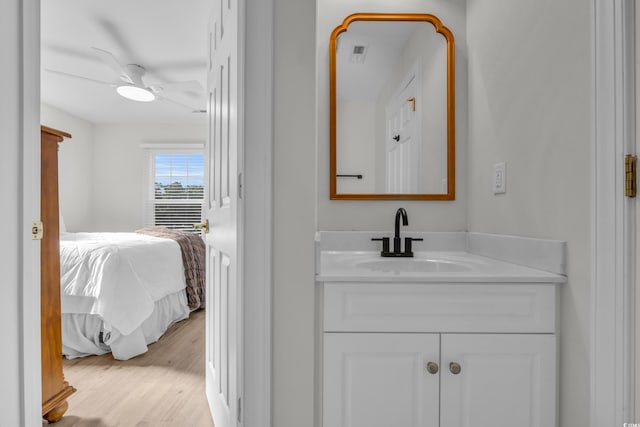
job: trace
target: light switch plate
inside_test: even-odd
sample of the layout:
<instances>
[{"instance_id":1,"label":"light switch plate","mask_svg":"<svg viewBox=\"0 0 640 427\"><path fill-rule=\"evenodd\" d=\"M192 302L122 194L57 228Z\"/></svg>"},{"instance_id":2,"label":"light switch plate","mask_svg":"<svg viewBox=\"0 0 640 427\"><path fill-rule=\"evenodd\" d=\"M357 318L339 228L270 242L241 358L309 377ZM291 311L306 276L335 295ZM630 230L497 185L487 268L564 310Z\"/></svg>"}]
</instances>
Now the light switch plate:
<instances>
[{"instance_id":1,"label":"light switch plate","mask_svg":"<svg viewBox=\"0 0 640 427\"><path fill-rule=\"evenodd\" d=\"M506 162L501 162L494 164L493 185L493 190L494 194L501 194L506 193Z\"/></svg>"}]
</instances>

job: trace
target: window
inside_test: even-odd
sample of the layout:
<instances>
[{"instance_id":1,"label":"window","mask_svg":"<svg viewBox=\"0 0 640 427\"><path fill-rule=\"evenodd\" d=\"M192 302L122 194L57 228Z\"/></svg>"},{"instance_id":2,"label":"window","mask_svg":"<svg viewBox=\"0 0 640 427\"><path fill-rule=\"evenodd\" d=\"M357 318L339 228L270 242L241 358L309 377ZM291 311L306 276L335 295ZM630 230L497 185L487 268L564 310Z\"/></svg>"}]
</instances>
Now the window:
<instances>
[{"instance_id":1,"label":"window","mask_svg":"<svg viewBox=\"0 0 640 427\"><path fill-rule=\"evenodd\" d=\"M150 150L150 172L147 190L148 198L146 212L146 226L163 226L171 229L184 230L192 230L192 225L202 221L203 211L205 204L205 164L203 150Z\"/></svg>"}]
</instances>

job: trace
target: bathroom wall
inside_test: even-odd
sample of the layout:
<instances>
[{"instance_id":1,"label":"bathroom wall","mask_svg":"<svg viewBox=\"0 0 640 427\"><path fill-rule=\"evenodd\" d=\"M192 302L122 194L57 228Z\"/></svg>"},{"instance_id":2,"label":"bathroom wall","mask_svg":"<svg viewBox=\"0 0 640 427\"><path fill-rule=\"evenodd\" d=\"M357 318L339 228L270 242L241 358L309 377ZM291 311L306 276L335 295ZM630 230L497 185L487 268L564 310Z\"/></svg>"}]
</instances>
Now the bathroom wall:
<instances>
[{"instance_id":1,"label":"bathroom wall","mask_svg":"<svg viewBox=\"0 0 640 427\"><path fill-rule=\"evenodd\" d=\"M465 230L467 209L466 138L466 67L466 39L465 0L453 0L445 2L437 0L405 0L392 2L381 0L317 0L316 39L308 41L317 47L315 70L317 74L316 84L317 104L317 208L318 230L391 230L393 226L393 215L399 206L405 207L409 215L409 229L435 231ZM329 201L329 37L334 28L340 24L346 16L358 12L433 13L455 34L456 47L456 200L451 202L382 201ZM312 70L297 70L306 73Z\"/></svg>"},{"instance_id":2,"label":"bathroom wall","mask_svg":"<svg viewBox=\"0 0 640 427\"><path fill-rule=\"evenodd\" d=\"M49 105L41 104L41 123L46 126L72 134L72 138L65 139L59 146L59 195L60 211L63 216L67 231L73 232L91 230L93 219L92 199L93 191L93 136L94 128L92 123L78 118Z\"/></svg>"},{"instance_id":3,"label":"bathroom wall","mask_svg":"<svg viewBox=\"0 0 640 427\"><path fill-rule=\"evenodd\" d=\"M315 54L315 0L274 0L274 142L273 165L273 269L272 308L273 318L272 369L272 425L279 427L312 427L314 410L314 239L316 228L316 158L315 135L316 131Z\"/></svg>"},{"instance_id":4,"label":"bathroom wall","mask_svg":"<svg viewBox=\"0 0 640 427\"><path fill-rule=\"evenodd\" d=\"M560 427L580 427L589 425L590 279L590 198L591 87L590 4L581 0L522 0L515 2L511 0L467 0L467 25L469 80L469 96L468 229L472 231L564 240L568 243L568 283L560 287ZM494 195L492 191L493 163L507 162L507 194Z\"/></svg>"}]
</instances>

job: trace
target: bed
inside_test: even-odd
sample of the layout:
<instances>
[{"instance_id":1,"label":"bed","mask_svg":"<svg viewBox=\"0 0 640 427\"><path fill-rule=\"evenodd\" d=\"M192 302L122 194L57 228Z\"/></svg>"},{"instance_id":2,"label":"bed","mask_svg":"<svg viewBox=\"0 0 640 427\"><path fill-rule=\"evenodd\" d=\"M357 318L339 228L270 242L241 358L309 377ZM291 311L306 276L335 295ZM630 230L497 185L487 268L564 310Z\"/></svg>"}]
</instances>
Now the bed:
<instances>
[{"instance_id":1,"label":"bed","mask_svg":"<svg viewBox=\"0 0 640 427\"><path fill-rule=\"evenodd\" d=\"M126 360L148 351L147 345L158 340L171 324L187 318L192 310L204 308L204 244L198 235L158 228L146 228L133 233L60 233L62 331L63 353L68 359L111 352L115 359Z\"/></svg>"}]
</instances>

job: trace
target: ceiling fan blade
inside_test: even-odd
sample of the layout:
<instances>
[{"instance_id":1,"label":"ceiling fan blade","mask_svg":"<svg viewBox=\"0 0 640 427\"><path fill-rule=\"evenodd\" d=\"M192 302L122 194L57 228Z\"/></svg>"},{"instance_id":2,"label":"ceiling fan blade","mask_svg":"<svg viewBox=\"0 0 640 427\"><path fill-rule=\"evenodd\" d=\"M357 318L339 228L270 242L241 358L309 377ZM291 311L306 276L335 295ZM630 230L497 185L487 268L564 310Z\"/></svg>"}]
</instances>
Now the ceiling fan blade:
<instances>
[{"instance_id":1,"label":"ceiling fan blade","mask_svg":"<svg viewBox=\"0 0 640 427\"><path fill-rule=\"evenodd\" d=\"M167 101L190 111L194 113L198 112L203 112L203 110L199 108L195 108L170 98L168 98L164 96L157 96L157 99L163 101Z\"/></svg>"},{"instance_id":2,"label":"ceiling fan blade","mask_svg":"<svg viewBox=\"0 0 640 427\"><path fill-rule=\"evenodd\" d=\"M45 69L47 72L77 79L79 79L91 82L109 86L116 86L115 84L111 82L107 82L90 78L86 77L59 71L49 69Z\"/></svg>"},{"instance_id":3,"label":"ceiling fan blade","mask_svg":"<svg viewBox=\"0 0 640 427\"><path fill-rule=\"evenodd\" d=\"M95 61L95 55L90 51L84 48L77 48L69 46L65 46L61 44L51 43L47 42L43 40L42 49L44 53L53 53L71 57L85 61ZM45 57L42 59L46 61Z\"/></svg>"},{"instance_id":4,"label":"ceiling fan blade","mask_svg":"<svg viewBox=\"0 0 640 427\"><path fill-rule=\"evenodd\" d=\"M103 62L108 66L117 74L120 79L129 83L135 83L127 70L115 57L111 52L95 47L91 47L96 53Z\"/></svg>"},{"instance_id":5,"label":"ceiling fan blade","mask_svg":"<svg viewBox=\"0 0 640 427\"><path fill-rule=\"evenodd\" d=\"M156 93L172 92L191 92L199 94L203 94L204 90L201 84L197 81L193 80L194 81L175 82L171 83L159 84L150 85L149 87Z\"/></svg>"},{"instance_id":6,"label":"ceiling fan blade","mask_svg":"<svg viewBox=\"0 0 640 427\"><path fill-rule=\"evenodd\" d=\"M134 52L131 48L129 42L120 29L116 22L108 19L97 19L97 24L102 27L102 29L111 39L117 48L121 56L128 60L132 60L135 58L139 58L138 52Z\"/></svg>"},{"instance_id":7,"label":"ceiling fan blade","mask_svg":"<svg viewBox=\"0 0 640 427\"><path fill-rule=\"evenodd\" d=\"M205 60L197 59L193 59L181 60L177 60L155 61L153 69L154 71L159 70L182 71L195 71L199 72L207 67L207 61Z\"/></svg>"}]
</instances>

